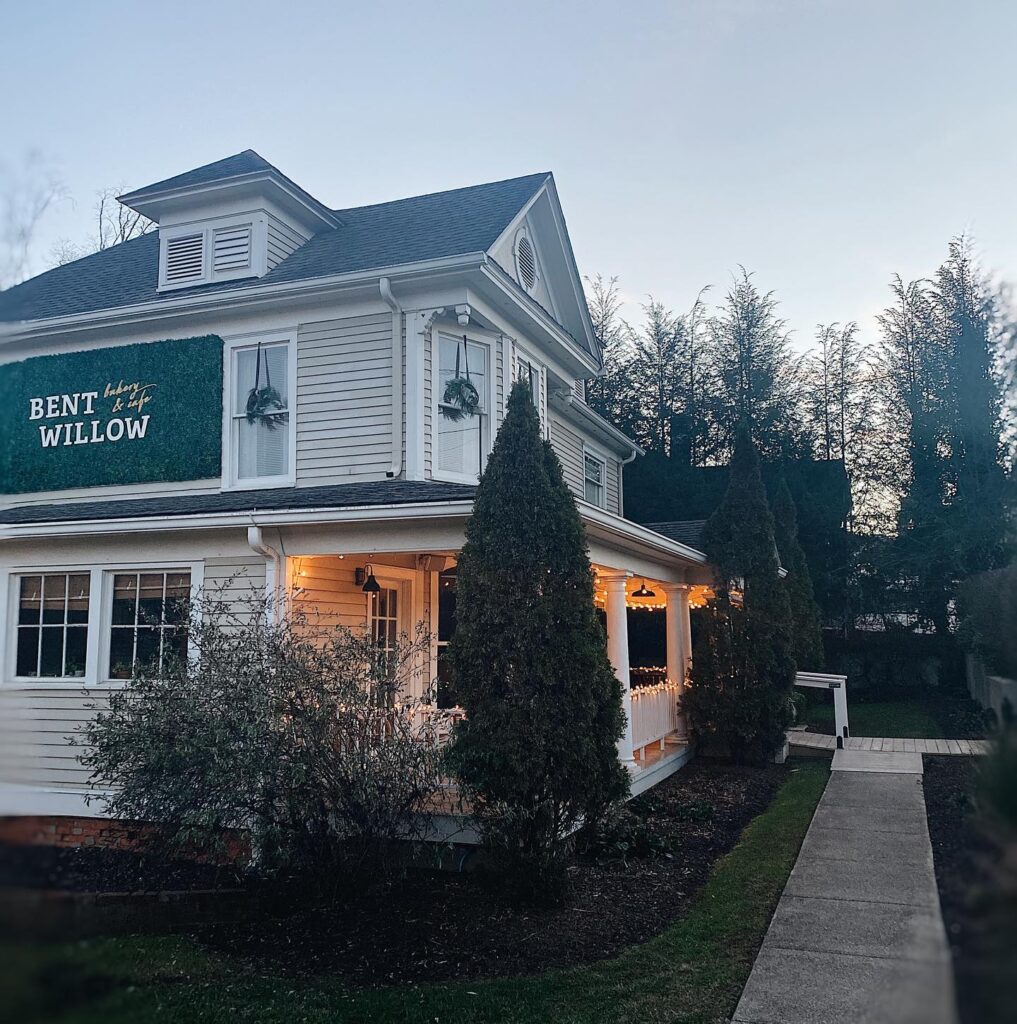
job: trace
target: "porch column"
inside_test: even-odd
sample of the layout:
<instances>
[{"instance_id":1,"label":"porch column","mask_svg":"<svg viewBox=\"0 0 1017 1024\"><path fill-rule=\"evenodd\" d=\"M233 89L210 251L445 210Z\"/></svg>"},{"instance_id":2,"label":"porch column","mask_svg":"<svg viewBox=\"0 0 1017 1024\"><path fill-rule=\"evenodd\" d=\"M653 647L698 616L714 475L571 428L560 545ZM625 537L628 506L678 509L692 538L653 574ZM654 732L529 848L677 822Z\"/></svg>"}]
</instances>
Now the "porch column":
<instances>
[{"instance_id":1,"label":"porch column","mask_svg":"<svg viewBox=\"0 0 1017 1024\"><path fill-rule=\"evenodd\" d=\"M689 599L691 588L688 584L665 583L661 586L666 595L666 661L667 679L679 685L679 695L684 694L691 662L691 631ZM679 735L684 736L687 732L687 724L685 715L679 715Z\"/></svg>"},{"instance_id":2,"label":"porch column","mask_svg":"<svg viewBox=\"0 0 1017 1024\"><path fill-rule=\"evenodd\" d=\"M637 767L633 754L633 741L629 660L627 624L626 585L631 574L623 571L599 572L598 579L606 589L607 653L616 674L622 685L622 702L625 719L624 733L618 742L618 758L626 768L633 770Z\"/></svg>"}]
</instances>

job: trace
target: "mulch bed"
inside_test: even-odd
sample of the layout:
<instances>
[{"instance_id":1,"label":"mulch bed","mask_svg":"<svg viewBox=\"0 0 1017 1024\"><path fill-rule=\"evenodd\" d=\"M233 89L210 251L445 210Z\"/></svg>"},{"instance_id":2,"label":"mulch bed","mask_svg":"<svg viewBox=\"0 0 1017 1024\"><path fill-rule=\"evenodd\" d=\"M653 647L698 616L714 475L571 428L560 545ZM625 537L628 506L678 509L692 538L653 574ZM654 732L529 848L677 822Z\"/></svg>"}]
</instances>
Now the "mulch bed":
<instances>
[{"instance_id":1,"label":"mulch bed","mask_svg":"<svg viewBox=\"0 0 1017 1024\"><path fill-rule=\"evenodd\" d=\"M1000 838L979 824L977 812L977 766L974 758L924 756L923 782L936 875L946 929L952 952L960 1014L964 1024L998 1024L1013 1021L1013 980L1017 973L1017 894L1012 866L1009 874L1002 869L1007 852ZM1017 862L1014 850L1008 851L1011 862Z\"/></svg>"},{"instance_id":2,"label":"mulch bed","mask_svg":"<svg viewBox=\"0 0 1017 1024\"><path fill-rule=\"evenodd\" d=\"M353 894L338 906L301 911L286 919L204 929L198 936L208 947L240 957L256 968L292 974L329 974L366 986L527 974L604 959L631 944L649 939L684 912L720 857L732 848L749 821L768 806L788 771L787 767L747 768L699 759L633 803L598 848L580 857L572 872L573 892L565 906L513 911L488 892L473 874L415 872L402 882ZM628 863L617 858L624 844ZM646 855L631 856L633 847Z\"/></svg>"}]
</instances>

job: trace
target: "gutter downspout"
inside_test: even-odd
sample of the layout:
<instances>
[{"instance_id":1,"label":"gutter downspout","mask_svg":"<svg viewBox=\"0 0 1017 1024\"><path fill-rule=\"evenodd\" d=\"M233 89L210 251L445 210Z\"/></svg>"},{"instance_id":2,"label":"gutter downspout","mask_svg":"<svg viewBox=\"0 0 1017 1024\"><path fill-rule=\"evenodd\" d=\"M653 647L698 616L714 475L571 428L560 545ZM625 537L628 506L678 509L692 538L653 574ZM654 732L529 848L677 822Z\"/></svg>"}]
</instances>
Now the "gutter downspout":
<instances>
[{"instance_id":1,"label":"gutter downspout","mask_svg":"<svg viewBox=\"0 0 1017 1024\"><path fill-rule=\"evenodd\" d=\"M403 400L402 347L402 309L393 295L389 278L382 276L379 280L379 287L382 298L392 311L392 463L386 474L387 478L398 478L402 472L402 404Z\"/></svg>"},{"instance_id":2,"label":"gutter downspout","mask_svg":"<svg viewBox=\"0 0 1017 1024\"><path fill-rule=\"evenodd\" d=\"M629 455L619 463L619 478L618 482L619 488L619 500L620 512L624 517L624 467L634 461L640 452L634 448Z\"/></svg>"},{"instance_id":3,"label":"gutter downspout","mask_svg":"<svg viewBox=\"0 0 1017 1024\"><path fill-rule=\"evenodd\" d=\"M281 608L281 596L283 581L283 560L280 552L265 542L261 526L253 525L248 527L247 535L248 543L252 550L266 559L266 596L270 602L269 615L271 621L278 622Z\"/></svg>"}]
</instances>

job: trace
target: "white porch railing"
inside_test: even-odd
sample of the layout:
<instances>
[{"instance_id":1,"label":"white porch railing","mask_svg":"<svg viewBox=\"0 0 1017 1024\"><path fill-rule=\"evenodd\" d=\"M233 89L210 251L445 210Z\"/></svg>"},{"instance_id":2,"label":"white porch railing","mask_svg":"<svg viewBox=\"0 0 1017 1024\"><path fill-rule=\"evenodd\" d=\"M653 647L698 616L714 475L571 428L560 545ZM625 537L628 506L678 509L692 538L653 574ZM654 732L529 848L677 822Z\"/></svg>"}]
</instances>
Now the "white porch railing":
<instances>
[{"instance_id":1,"label":"white porch railing","mask_svg":"<svg viewBox=\"0 0 1017 1024\"><path fill-rule=\"evenodd\" d=\"M666 681L654 685L641 687L631 690L631 703L633 746L636 756L642 757L643 748L654 742L659 742L663 750L665 737L679 730L678 698L680 694L680 685Z\"/></svg>"}]
</instances>

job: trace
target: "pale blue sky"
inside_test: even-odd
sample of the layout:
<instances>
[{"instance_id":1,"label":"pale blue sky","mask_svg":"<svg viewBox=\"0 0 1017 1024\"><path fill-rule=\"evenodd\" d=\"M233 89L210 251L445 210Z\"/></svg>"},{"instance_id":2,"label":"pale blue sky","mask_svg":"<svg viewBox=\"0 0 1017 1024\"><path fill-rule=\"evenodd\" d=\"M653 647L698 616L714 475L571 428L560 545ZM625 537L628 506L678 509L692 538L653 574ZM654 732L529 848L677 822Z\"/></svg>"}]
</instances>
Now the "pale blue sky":
<instances>
[{"instance_id":1,"label":"pale blue sky","mask_svg":"<svg viewBox=\"0 0 1017 1024\"><path fill-rule=\"evenodd\" d=\"M756 272L760 286L775 289L799 344L808 344L816 321L859 319L870 337L890 276L931 273L953 233L972 231L989 268L1017 280L1017 3L1007 0L684 0L669 2L403 2L347 4L314 0L179 0L173 4L41 1L3 6L0 75L0 159L11 162L36 147L51 156L74 199L48 216L35 268L58 237L79 238L89 230L94 191L114 182L137 187L251 146L333 207L358 205L548 169L554 170L581 272L617 274L632 307L648 292L679 308L690 303L703 283L721 293L738 263Z\"/></svg>"}]
</instances>

